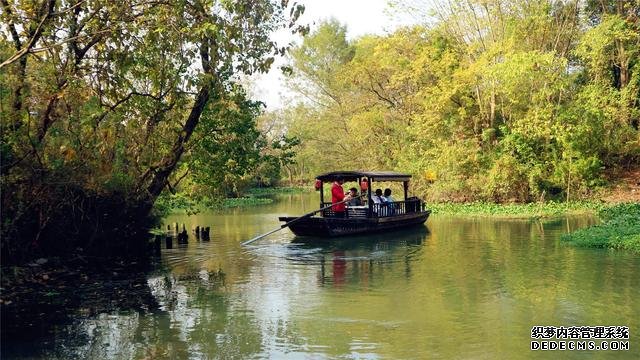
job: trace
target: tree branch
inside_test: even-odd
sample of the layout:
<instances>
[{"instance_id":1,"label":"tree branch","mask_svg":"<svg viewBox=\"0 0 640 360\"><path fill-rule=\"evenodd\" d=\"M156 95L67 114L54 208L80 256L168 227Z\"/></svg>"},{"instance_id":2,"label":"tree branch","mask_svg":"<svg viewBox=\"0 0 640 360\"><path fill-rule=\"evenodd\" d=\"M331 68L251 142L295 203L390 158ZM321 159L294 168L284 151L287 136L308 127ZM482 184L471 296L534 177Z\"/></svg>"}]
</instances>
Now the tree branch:
<instances>
[{"instance_id":1,"label":"tree branch","mask_svg":"<svg viewBox=\"0 0 640 360\"><path fill-rule=\"evenodd\" d=\"M46 8L46 12L39 23L36 28L30 36L30 40L26 44L26 45L16 52L16 53L0 64L0 69L17 61L28 54L39 39L43 32L45 23L52 17L55 6L56 0L48 0L48 4L45 4ZM6 4L6 0L3 0L3 6L5 2Z\"/></svg>"}]
</instances>

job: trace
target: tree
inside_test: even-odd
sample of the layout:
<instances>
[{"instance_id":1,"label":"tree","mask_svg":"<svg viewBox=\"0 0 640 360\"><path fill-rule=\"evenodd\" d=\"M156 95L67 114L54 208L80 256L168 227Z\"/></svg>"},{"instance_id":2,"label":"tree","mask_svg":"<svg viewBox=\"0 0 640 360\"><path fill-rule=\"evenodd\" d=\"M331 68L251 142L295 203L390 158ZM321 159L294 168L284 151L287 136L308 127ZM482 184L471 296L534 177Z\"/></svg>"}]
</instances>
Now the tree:
<instances>
[{"instance_id":1,"label":"tree","mask_svg":"<svg viewBox=\"0 0 640 360\"><path fill-rule=\"evenodd\" d=\"M400 29L386 36L366 36L347 42L339 24L323 24L293 52L294 68L309 87L293 87L312 100L291 107L289 132L302 140L297 162L310 164L314 172L335 170L347 163L350 168L399 170L413 173L413 188L430 199L449 200L533 201L550 198L572 199L587 194L605 183L605 175L613 169L638 163L640 156L638 133L640 78L636 72L640 37L636 1L535 1L471 0L448 2L414 1L393 1L395 9L411 9L411 16L426 20L421 26ZM349 47L354 56L324 59L321 54L331 52L338 54ZM315 63L328 63L323 72L308 70L322 68Z\"/></svg>"},{"instance_id":2,"label":"tree","mask_svg":"<svg viewBox=\"0 0 640 360\"><path fill-rule=\"evenodd\" d=\"M79 217L71 221L65 213L71 210L87 215L92 206L99 206L115 223L122 222L134 227L137 219L148 215L155 200L167 185L203 116L212 108L236 103L234 76L268 69L277 55L286 51L268 37L277 28L288 26L293 32L304 31L295 21L305 8L296 4L289 6L287 1L228 1L184 0L169 2L121 1L18 1L11 3L3 0L1 16L5 25L0 30L0 61L2 96L2 180L3 236L4 256L24 248L24 242L41 249L40 239L53 237L64 228L73 228L84 234L93 219ZM106 204L116 198L127 204L110 207ZM90 233L100 235L104 228Z\"/></svg>"}]
</instances>

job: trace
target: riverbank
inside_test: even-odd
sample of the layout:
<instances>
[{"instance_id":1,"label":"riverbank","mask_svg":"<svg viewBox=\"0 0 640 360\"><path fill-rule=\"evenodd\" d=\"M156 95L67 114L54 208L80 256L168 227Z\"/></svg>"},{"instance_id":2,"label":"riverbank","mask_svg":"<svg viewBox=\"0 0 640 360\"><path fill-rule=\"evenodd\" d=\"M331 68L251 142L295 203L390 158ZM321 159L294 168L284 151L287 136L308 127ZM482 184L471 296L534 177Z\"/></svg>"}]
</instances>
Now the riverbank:
<instances>
[{"instance_id":1,"label":"riverbank","mask_svg":"<svg viewBox=\"0 0 640 360\"><path fill-rule=\"evenodd\" d=\"M599 210L610 206L605 203L597 201L584 201L580 202L547 202L543 203L511 204L481 203L483 202L463 203L427 203L427 208L432 209L432 214L437 215L443 214L448 215L475 216L499 218L528 219L547 218L568 215L596 214Z\"/></svg>"},{"instance_id":2,"label":"riverbank","mask_svg":"<svg viewBox=\"0 0 640 360\"><path fill-rule=\"evenodd\" d=\"M164 215L172 213L181 213L194 214L202 211L211 210L220 210L232 208L249 207L264 205L273 203L273 196L281 194L293 194L309 192L308 189L300 187L276 187L274 188L253 188L248 190L244 196L235 198L213 198L201 196L197 197L190 196L182 193L167 195L160 197L154 206L157 212Z\"/></svg>"},{"instance_id":3,"label":"riverbank","mask_svg":"<svg viewBox=\"0 0 640 360\"><path fill-rule=\"evenodd\" d=\"M561 239L570 244L581 247L606 248L630 250L640 254L640 203L623 203L610 207L601 209L598 213L603 223L586 228L581 229L571 233L563 235Z\"/></svg>"},{"instance_id":4,"label":"riverbank","mask_svg":"<svg viewBox=\"0 0 640 360\"><path fill-rule=\"evenodd\" d=\"M562 236L562 240L571 245L579 247L621 249L640 253L640 202L620 203L612 203L589 201L583 202L559 203L504 204L470 203L440 203L428 204L429 208L436 214L458 215L463 216L517 219L540 219L571 215L586 215L590 214L598 216L603 223L578 230Z\"/></svg>"},{"instance_id":5,"label":"riverbank","mask_svg":"<svg viewBox=\"0 0 640 360\"><path fill-rule=\"evenodd\" d=\"M518 204L502 204L477 202L469 203L427 203L427 208L432 210L433 215L451 215L469 217L483 217L501 219L522 219L531 220L556 218L562 216L571 216L590 215L600 217L604 223L566 235L562 239L576 246L624 249L640 252L640 212L638 202L617 203L622 200L633 201L638 192L634 183L626 182L625 187L618 186L615 199L600 197L590 200L567 202L553 202ZM239 198L230 198L216 201L208 199L192 199L180 194L164 199L161 205L167 208L166 213L181 213L192 214L207 210L220 210L229 208L258 206L273 203L273 195L311 192L306 188L294 188L260 188L247 191L246 196Z\"/></svg>"}]
</instances>

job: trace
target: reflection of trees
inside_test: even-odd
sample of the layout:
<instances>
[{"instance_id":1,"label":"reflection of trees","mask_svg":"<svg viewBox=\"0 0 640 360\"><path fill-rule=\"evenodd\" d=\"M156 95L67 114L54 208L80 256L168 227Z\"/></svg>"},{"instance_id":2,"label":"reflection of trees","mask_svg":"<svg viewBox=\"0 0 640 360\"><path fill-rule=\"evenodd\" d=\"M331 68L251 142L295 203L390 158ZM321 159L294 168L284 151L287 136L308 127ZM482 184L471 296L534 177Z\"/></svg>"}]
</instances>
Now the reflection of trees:
<instances>
[{"instance_id":1,"label":"reflection of trees","mask_svg":"<svg viewBox=\"0 0 640 360\"><path fill-rule=\"evenodd\" d=\"M170 358L181 359L200 354L211 356L241 358L248 354L260 352L261 343L260 332L256 328L250 312L243 314L232 309L232 301L224 291L225 283L225 274L221 271L211 271L201 270L182 273L180 275L168 274L150 277L147 281L148 289L156 300L159 311L147 314L127 311L101 314L93 318L78 321L66 328L55 352L58 356L65 358L106 359L139 358Z\"/></svg>"},{"instance_id":2,"label":"reflection of trees","mask_svg":"<svg viewBox=\"0 0 640 360\"><path fill-rule=\"evenodd\" d=\"M2 311L2 357L22 356L29 357L44 356L44 357L83 358L90 357L97 353L108 354L112 357L125 357L133 353L130 345L133 333L127 332L120 333L117 329L124 327L130 328L140 321L140 313L155 310L158 305L146 285L146 265L111 266L108 272L100 271L99 264L94 264L96 268L79 266L75 269L62 268L51 271L52 277L49 284L25 284L31 287L21 306L10 310L3 306ZM121 315L107 315L116 313Z\"/></svg>"},{"instance_id":3,"label":"reflection of trees","mask_svg":"<svg viewBox=\"0 0 640 360\"><path fill-rule=\"evenodd\" d=\"M235 258L221 251L215 261L190 258L171 268L171 273L148 278L148 289L160 310L149 314L133 312L99 316L78 324L66 344L72 350L60 356L66 358L186 358L190 357L235 358L296 356L410 358L513 358L514 354L528 354L530 326L541 324L561 326L580 325L620 324L640 329L640 317L636 299L640 296L639 259L626 253L565 247L558 239L561 232L590 224L590 219L564 219L545 222L513 221L441 217L430 220L430 233L391 233L369 238L339 240L328 244L258 246L247 256L233 264ZM336 259L343 282L337 287L333 265ZM214 263L234 273L221 274Z\"/></svg>"},{"instance_id":4,"label":"reflection of trees","mask_svg":"<svg viewBox=\"0 0 640 360\"><path fill-rule=\"evenodd\" d=\"M233 311L229 297L224 291L225 279L224 273L220 271L209 272L202 270L196 273L177 276L162 276L149 279L149 284L161 307L166 313L166 317L169 323L161 328L170 329L174 334L171 340L165 339L165 334L151 334L143 343L155 343L158 347L168 343L173 344L171 348L165 349L165 353L171 358L186 358L190 354L205 354L239 358L241 354L254 353L260 350L260 336L253 324L251 314L243 314Z\"/></svg>"},{"instance_id":5,"label":"reflection of trees","mask_svg":"<svg viewBox=\"0 0 640 360\"><path fill-rule=\"evenodd\" d=\"M568 248L559 242L559 235L567 230L587 225L594 220L586 218L572 218L549 222L509 221L461 218L437 218L429 223L431 234L417 252L403 261L347 260L344 285L339 287L326 286L326 291L319 292L321 308L308 311L314 316L298 321L301 334L313 339L313 344L327 346L329 357L353 353L358 341L373 344L372 353L384 358L475 358L480 357L509 358L528 349L529 331L534 324L565 325L579 324L584 325L622 323L640 327L640 315L636 300L640 294L640 280L637 276L640 260L631 256L590 250ZM325 250L324 276L320 265L320 278L330 285L333 254ZM358 258L363 248L345 250L345 258Z\"/></svg>"}]
</instances>

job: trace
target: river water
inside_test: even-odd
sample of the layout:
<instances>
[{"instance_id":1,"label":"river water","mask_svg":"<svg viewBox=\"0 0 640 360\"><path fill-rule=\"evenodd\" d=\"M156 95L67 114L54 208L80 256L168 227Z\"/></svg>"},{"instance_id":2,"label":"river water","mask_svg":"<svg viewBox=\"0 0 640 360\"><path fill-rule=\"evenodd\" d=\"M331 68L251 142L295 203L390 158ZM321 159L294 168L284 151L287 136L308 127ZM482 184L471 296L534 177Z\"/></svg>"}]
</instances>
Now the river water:
<instances>
[{"instance_id":1,"label":"river water","mask_svg":"<svg viewBox=\"0 0 640 360\"><path fill-rule=\"evenodd\" d=\"M211 226L210 241L197 241L192 235L188 244L162 250L157 266L147 275L146 285L156 304L148 310L125 310L84 317L58 327L53 347L43 352L24 352L44 358L118 359L210 359L270 358L275 359L423 359L640 358L640 256L625 252L574 248L560 243L560 234L594 223L591 217L565 217L547 221L502 220L433 215L424 226L401 231L309 244L291 243L296 238L287 228L245 248L238 243L278 227L277 216L302 214L318 207L314 194L279 196L273 204L225 212L170 216L165 223L186 223L186 227ZM629 351L530 351L533 325L562 326L620 325L630 328Z\"/></svg>"}]
</instances>

